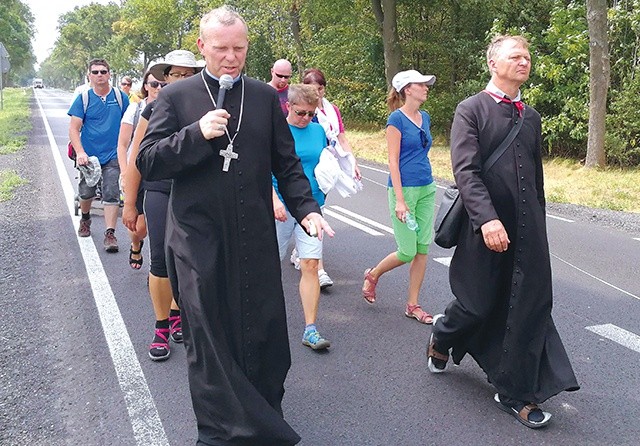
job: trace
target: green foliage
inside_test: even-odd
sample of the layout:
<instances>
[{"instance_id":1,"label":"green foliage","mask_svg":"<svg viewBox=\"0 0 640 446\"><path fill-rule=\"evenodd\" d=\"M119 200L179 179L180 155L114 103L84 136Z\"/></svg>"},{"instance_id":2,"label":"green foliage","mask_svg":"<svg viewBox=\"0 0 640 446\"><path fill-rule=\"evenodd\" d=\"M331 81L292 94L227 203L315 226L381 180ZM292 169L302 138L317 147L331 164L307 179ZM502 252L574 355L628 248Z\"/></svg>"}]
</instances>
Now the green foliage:
<instances>
[{"instance_id":1,"label":"green foliage","mask_svg":"<svg viewBox=\"0 0 640 446\"><path fill-rule=\"evenodd\" d=\"M577 2L571 2L566 5L560 3L551 10L549 28L540 36L532 38L533 72L530 83L524 90L525 99L543 115L543 135L548 153L552 155L572 156L580 158L586 156L586 143L588 127L589 79L589 40L585 5Z\"/></svg>"},{"instance_id":2,"label":"green foliage","mask_svg":"<svg viewBox=\"0 0 640 446\"><path fill-rule=\"evenodd\" d=\"M2 5L0 8L0 43L3 43L10 57L11 68L9 72L3 76L3 85L11 85L15 83L24 84L32 77L34 72L33 65L35 61L35 57L31 43L31 36L34 22L34 18L29 7L21 1L17 0L2 0Z\"/></svg>"},{"instance_id":3,"label":"green foliage","mask_svg":"<svg viewBox=\"0 0 640 446\"><path fill-rule=\"evenodd\" d=\"M137 77L148 63L174 49L186 49L196 52L199 20L204 13L225 3L235 7L248 22L250 46L245 71L250 76L265 80L270 79L270 69L275 59L286 58L293 62L295 83L305 68L319 67L327 77L327 98L338 105L349 128L366 124L383 127L388 115L385 102L387 91L382 37L370 0L128 0L103 6L95 4L75 9L59 18L60 35L52 55L42 65L40 74L51 85L73 87L82 81L89 57L105 56L118 76L128 74ZM484 55L488 41L496 33L524 34L530 39L533 64L532 78L523 87L524 99L542 114L544 146L550 155L584 159L588 134L589 76L589 39L584 0L459 0L452 2L429 0L396 0L397 29L402 51L401 69L413 69L438 76L424 107L432 116L432 134L446 142L456 104L461 100L483 89L489 79ZM639 92L638 79L640 44L640 0L615 0L609 10L609 44L611 59L610 107L607 122L607 155L610 163L624 165L639 163L640 120L635 102ZM0 42L7 26L7 15L24 17L23 22L29 23L29 15L19 16L18 0L4 0L11 12L0 10Z\"/></svg>"}]
</instances>

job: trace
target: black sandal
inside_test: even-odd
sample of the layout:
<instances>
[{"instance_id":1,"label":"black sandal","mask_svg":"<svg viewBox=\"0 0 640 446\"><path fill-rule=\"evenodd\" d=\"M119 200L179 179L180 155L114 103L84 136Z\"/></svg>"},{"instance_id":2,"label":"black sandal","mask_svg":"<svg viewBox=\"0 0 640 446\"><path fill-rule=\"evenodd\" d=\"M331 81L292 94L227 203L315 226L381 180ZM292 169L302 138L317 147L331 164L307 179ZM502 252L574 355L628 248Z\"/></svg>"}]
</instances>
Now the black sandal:
<instances>
[{"instance_id":1,"label":"black sandal","mask_svg":"<svg viewBox=\"0 0 640 446\"><path fill-rule=\"evenodd\" d=\"M521 404L512 406L504 403L501 401L498 392L494 396L494 400L500 409L514 416L519 422L528 427L534 429L541 428L547 426L551 418L551 414L547 412L542 411L537 405L532 403L528 404ZM530 419L529 414L536 412L543 417L541 421L535 421Z\"/></svg>"},{"instance_id":2,"label":"black sandal","mask_svg":"<svg viewBox=\"0 0 640 446\"><path fill-rule=\"evenodd\" d=\"M133 259L132 255L141 255L142 249L144 244L144 240L141 240L139 249L136 251L133 250L132 245L130 246L129 259L129 263L132 269L136 270L140 270L143 263L143 259L142 255L139 259Z\"/></svg>"}]
</instances>

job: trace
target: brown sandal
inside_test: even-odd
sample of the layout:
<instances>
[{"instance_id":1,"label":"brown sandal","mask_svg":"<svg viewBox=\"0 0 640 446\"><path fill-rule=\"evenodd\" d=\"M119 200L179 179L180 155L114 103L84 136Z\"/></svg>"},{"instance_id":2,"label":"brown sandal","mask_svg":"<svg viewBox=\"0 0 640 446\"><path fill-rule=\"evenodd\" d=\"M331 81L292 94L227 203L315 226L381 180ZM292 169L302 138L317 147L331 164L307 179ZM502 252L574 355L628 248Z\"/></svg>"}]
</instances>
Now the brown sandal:
<instances>
[{"instance_id":1,"label":"brown sandal","mask_svg":"<svg viewBox=\"0 0 640 446\"><path fill-rule=\"evenodd\" d=\"M366 302L370 304L375 303L376 298L376 294L375 290L378 280L371 275L371 271L375 268L370 268L364 271L364 283L362 289L362 295ZM366 287L368 281L370 285L368 289Z\"/></svg>"}]
</instances>

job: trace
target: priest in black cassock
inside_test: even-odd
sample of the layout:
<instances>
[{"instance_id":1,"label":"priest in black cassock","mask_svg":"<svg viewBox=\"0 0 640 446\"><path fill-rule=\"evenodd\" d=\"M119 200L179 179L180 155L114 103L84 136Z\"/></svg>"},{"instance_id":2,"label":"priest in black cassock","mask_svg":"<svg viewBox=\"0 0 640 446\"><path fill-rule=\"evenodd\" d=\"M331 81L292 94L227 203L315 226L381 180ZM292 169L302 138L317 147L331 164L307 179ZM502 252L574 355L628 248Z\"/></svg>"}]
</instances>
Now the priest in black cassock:
<instances>
[{"instance_id":1,"label":"priest in black cassock","mask_svg":"<svg viewBox=\"0 0 640 446\"><path fill-rule=\"evenodd\" d=\"M485 90L461 102L457 107L451 133L451 156L454 175L466 211L458 243L450 265L450 285L456 299L448 305L444 315L435 318L428 348L428 367L433 372L444 372L450 351L457 365L467 352L477 361L498 393L493 396L497 406L531 429L548 425L551 415L536 406L562 391L571 391L579 388L572 368L552 318L552 281L546 225L541 148L541 118L537 111L521 102L519 88L529 77L531 62L527 41L519 36L497 36L490 45L486 56L492 79ZM525 120L515 139L489 171L482 174L482 166L520 118Z\"/></svg>"},{"instance_id":2,"label":"priest in black cassock","mask_svg":"<svg viewBox=\"0 0 640 446\"><path fill-rule=\"evenodd\" d=\"M334 235L332 229L322 218L294 148L294 143L274 88L242 74L248 47L246 22L235 11L225 6L207 13L201 20L198 45L207 67L199 74L164 88L159 96L137 159L137 166L146 180L173 179L166 234L167 258L172 286L182 311L184 341L187 351L189 384L198 427L198 445L286 446L298 443L300 438L284 420L281 407L285 378L291 363L272 200L271 173L278 179L279 188L292 215L311 233ZM226 93L223 104L219 104L219 80L224 74L233 77L233 85Z\"/></svg>"}]
</instances>

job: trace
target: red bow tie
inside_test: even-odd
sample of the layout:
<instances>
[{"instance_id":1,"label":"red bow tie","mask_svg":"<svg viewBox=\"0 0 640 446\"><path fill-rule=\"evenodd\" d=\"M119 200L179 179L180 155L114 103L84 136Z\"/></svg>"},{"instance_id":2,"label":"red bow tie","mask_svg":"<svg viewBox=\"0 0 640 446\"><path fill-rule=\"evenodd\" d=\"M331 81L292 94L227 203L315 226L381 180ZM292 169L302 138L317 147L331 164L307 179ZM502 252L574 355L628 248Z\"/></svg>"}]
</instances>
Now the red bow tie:
<instances>
[{"instance_id":1,"label":"red bow tie","mask_svg":"<svg viewBox=\"0 0 640 446\"><path fill-rule=\"evenodd\" d=\"M501 100L502 102L511 103L515 106L518 111L519 117L522 117L522 114L525 107L524 103L521 101L516 101L512 100L505 96L501 96L488 90L484 90L484 92L496 98Z\"/></svg>"}]
</instances>

